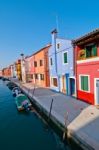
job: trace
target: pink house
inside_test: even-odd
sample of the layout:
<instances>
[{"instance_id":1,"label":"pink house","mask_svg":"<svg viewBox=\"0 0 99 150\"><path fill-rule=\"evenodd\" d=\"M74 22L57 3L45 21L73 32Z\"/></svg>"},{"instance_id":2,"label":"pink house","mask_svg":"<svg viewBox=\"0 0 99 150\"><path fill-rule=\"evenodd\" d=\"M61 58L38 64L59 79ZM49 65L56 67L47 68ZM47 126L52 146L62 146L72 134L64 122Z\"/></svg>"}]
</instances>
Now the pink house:
<instances>
[{"instance_id":1,"label":"pink house","mask_svg":"<svg viewBox=\"0 0 99 150\"><path fill-rule=\"evenodd\" d=\"M25 65L26 69L26 81L29 82L34 82L33 78L34 70L34 56L32 55L30 56L29 56L25 58L25 62L26 66Z\"/></svg>"}]
</instances>

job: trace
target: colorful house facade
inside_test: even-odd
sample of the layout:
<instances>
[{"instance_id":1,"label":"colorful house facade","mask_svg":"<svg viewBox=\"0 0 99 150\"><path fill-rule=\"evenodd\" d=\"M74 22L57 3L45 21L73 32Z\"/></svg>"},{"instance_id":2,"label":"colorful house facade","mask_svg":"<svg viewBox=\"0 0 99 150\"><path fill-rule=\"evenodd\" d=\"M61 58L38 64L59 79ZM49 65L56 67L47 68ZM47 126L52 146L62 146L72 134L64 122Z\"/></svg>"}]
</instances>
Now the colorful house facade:
<instances>
[{"instance_id":1,"label":"colorful house facade","mask_svg":"<svg viewBox=\"0 0 99 150\"><path fill-rule=\"evenodd\" d=\"M50 86L49 71L49 64L48 53L50 46L50 44L49 44L38 51L32 54L31 56L25 57L24 61L25 65L24 63L26 78L26 82L30 82L34 84L35 86L40 87L48 87ZM23 66L22 67L23 69Z\"/></svg>"},{"instance_id":2,"label":"colorful house facade","mask_svg":"<svg viewBox=\"0 0 99 150\"><path fill-rule=\"evenodd\" d=\"M22 80L22 76L21 63L21 59L18 59L15 64L16 75L19 80Z\"/></svg>"},{"instance_id":3,"label":"colorful house facade","mask_svg":"<svg viewBox=\"0 0 99 150\"><path fill-rule=\"evenodd\" d=\"M0 71L0 77L2 77L3 76L2 71L1 69Z\"/></svg>"},{"instance_id":4,"label":"colorful house facade","mask_svg":"<svg viewBox=\"0 0 99 150\"><path fill-rule=\"evenodd\" d=\"M77 94L77 98L82 100L88 103L96 105L99 105L99 29L95 30L78 39L74 40L73 45L74 43L75 60L75 72L76 76Z\"/></svg>"},{"instance_id":5,"label":"colorful house facade","mask_svg":"<svg viewBox=\"0 0 99 150\"><path fill-rule=\"evenodd\" d=\"M10 78L11 76L11 66L7 67L2 70L2 75L7 78Z\"/></svg>"},{"instance_id":6,"label":"colorful house facade","mask_svg":"<svg viewBox=\"0 0 99 150\"><path fill-rule=\"evenodd\" d=\"M33 65L31 69L31 71L33 74L33 82L36 86L43 87L49 87L50 83L49 78L49 66L48 53L50 46L50 44L46 46L41 49L40 50L33 54L33 59L32 57L33 61Z\"/></svg>"},{"instance_id":7,"label":"colorful house facade","mask_svg":"<svg viewBox=\"0 0 99 150\"><path fill-rule=\"evenodd\" d=\"M34 75L34 55L32 55L25 58L25 66L26 78L26 82L30 82L34 83L33 77Z\"/></svg>"},{"instance_id":8,"label":"colorful house facade","mask_svg":"<svg viewBox=\"0 0 99 150\"><path fill-rule=\"evenodd\" d=\"M11 68L12 76L12 77L17 78L17 72L16 67L16 63L13 63Z\"/></svg>"},{"instance_id":9,"label":"colorful house facade","mask_svg":"<svg viewBox=\"0 0 99 150\"><path fill-rule=\"evenodd\" d=\"M72 41L70 40L59 38L57 36L57 31L56 29L51 33L52 35L52 41L51 46L49 50L49 62L50 78L50 88L59 92L59 91L68 95L76 96L75 95L75 79L74 74L73 57L73 52Z\"/></svg>"}]
</instances>

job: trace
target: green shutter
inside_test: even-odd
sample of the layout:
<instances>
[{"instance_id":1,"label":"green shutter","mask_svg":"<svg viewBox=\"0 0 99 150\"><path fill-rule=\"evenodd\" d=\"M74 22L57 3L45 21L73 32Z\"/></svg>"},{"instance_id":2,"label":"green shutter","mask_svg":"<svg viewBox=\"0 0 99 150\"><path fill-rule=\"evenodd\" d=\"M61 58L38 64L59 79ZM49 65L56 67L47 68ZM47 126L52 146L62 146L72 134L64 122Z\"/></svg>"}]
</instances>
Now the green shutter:
<instances>
[{"instance_id":1,"label":"green shutter","mask_svg":"<svg viewBox=\"0 0 99 150\"><path fill-rule=\"evenodd\" d=\"M97 56L97 48L95 44L92 48L92 56Z\"/></svg>"},{"instance_id":2,"label":"green shutter","mask_svg":"<svg viewBox=\"0 0 99 150\"><path fill-rule=\"evenodd\" d=\"M94 56L97 56L97 49L96 45L91 45L93 46L87 46L86 49L86 58Z\"/></svg>"},{"instance_id":3,"label":"green shutter","mask_svg":"<svg viewBox=\"0 0 99 150\"><path fill-rule=\"evenodd\" d=\"M84 90L87 91L88 91L88 76L84 76Z\"/></svg>"},{"instance_id":4,"label":"green shutter","mask_svg":"<svg viewBox=\"0 0 99 150\"><path fill-rule=\"evenodd\" d=\"M81 76L81 90L85 90L83 89L84 85L84 78L85 77Z\"/></svg>"},{"instance_id":5,"label":"green shutter","mask_svg":"<svg viewBox=\"0 0 99 150\"><path fill-rule=\"evenodd\" d=\"M68 52L64 53L64 63L67 63L67 53Z\"/></svg>"},{"instance_id":6,"label":"green shutter","mask_svg":"<svg viewBox=\"0 0 99 150\"><path fill-rule=\"evenodd\" d=\"M88 91L88 76L81 76L81 90Z\"/></svg>"},{"instance_id":7,"label":"green shutter","mask_svg":"<svg viewBox=\"0 0 99 150\"><path fill-rule=\"evenodd\" d=\"M86 58L90 57L90 53L91 53L89 49L87 47L86 50Z\"/></svg>"}]
</instances>

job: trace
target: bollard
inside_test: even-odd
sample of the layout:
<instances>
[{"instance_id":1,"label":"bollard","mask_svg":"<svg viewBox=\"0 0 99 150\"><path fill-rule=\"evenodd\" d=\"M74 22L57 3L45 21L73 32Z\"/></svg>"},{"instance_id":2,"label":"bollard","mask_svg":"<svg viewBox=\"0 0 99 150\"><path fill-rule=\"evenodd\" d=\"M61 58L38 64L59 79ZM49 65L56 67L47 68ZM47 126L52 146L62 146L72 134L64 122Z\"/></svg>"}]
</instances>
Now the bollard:
<instances>
[{"instance_id":1,"label":"bollard","mask_svg":"<svg viewBox=\"0 0 99 150\"><path fill-rule=\"evenodd\" d=\"M52 99L50 107L50 110L48 118L48 123L50 120L51 114L53 103L53 99Z\"/></svg>"}]
</instances>

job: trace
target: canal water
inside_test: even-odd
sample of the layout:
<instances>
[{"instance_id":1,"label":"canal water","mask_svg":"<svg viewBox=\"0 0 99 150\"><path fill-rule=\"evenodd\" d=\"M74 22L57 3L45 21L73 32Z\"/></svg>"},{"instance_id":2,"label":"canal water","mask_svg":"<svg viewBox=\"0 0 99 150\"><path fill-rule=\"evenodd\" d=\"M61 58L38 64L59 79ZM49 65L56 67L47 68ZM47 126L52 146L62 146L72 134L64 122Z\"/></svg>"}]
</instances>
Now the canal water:
<instances>
[{"instance_id":1,"label":"canal water","mask_svg":"<svg viewBox=\"0 0 99 150\"><path fill-rule=\"evenodd\" d=\"M49 127L40 119L36 113L30 112L29 114L25 113L19 113L16 108L14 97L13 97L11 92L8 88L3 81L0 80L0 150L42 150L70 150L67 145L63 143L58 135Z\"/></svg>"}]
</instances>

